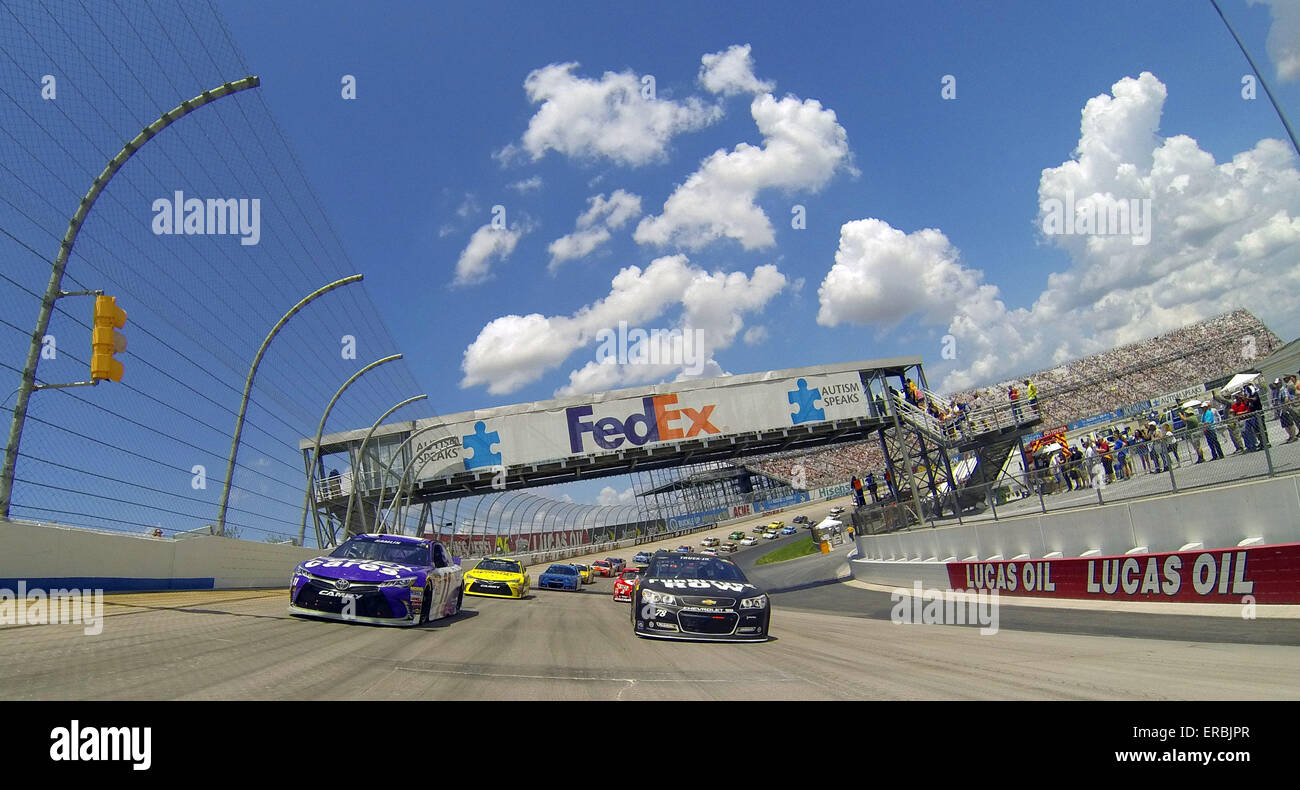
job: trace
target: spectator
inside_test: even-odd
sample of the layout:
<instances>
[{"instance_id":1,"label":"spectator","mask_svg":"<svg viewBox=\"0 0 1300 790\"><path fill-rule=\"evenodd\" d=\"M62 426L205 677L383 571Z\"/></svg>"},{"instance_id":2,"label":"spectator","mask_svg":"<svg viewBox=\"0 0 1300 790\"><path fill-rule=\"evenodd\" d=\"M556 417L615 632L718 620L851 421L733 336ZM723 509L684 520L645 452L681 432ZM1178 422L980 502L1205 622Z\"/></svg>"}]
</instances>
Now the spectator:
<instances>
[{"instance_id":1,"label":"spectator","mask_svg":"<svg viewBox=\"0 0 1300 790\"><path fill-rule=\"evenodd\" d=\"M1177 446L1177 438L1171 424L1167 422L1162 427L1162 431L1165 438L1166 447L1169 453L1177 464L1180 469L1182 465ZM1167 457L1165 462L1169 463Z\"/></svg>"},{"instance_id":2,"label":"spectator","mask_svg":"<svg viewBox=\"0 0 1300 790\"><path fill-rule=\"evenodd\" d=\"M1240 392L1235 395L1233 403L1230 408L1233 415L1235 424L1239 424L1243 435L1243 440L1245 447L1244 452L1253 452L1256 448L1256 440L1252 425L1248 420L1250 409L1245 395Z\"/></svg>"},{"instance_id":3,"label":"spectator","mask_svg":"<svg viewBox=\"0 0 1300 790\"><path fill-rule=\"evenodd\" d=\"M1133 439L1134 450L1142 467L1143 472L1150 473L1150 464L1148 456L1149 448L1148 438L1145 429L1139 428L1134 432Z\"/></svg>"},{"instance_id":4,"label":"spectator","mask_svg":"<svg viewBox=\"0 0 1300 790\"><path fill-rule=\"evenodd\" d=\"M1193 465L1201 463L1205 461L1201 444L1202 436L1200 428L1200 420L1197 407L1200 404L1194 404L1189 408L1182 410L1182 417L1188 429L1188 436L1195 450L1197 457L1197 461Z\"/></svg>"},{"instance_id":5,"label":"spectator","mask_svg":"<svg viewBox=\"0 0 1300 790\"><path fill-rule=\"evenodd\" d=\"M1258 388L1252 385L1246 399L1248 408L1247 417L1248 428L1253 432L1256 442L1256 450L1262 450L1267 443L1267 435L1263 421L1263 408L1261 400L1261 394Z\"/></svg>"},{"instance_id":6,"label":"spectator","mask_svg":"<svg viewBox=\"0 0 1300 790\"><path fill-rule=\"evenodd\" d=\"M1220 421L1211 403L1204 403L1205 410L1202 416L1203 433L1211 454L1211 461L1224 458L1224 454L1218 438L1216 424Z\"/></svg>"},{"instance_id":7,"label":"spectator","mask_svg":"<svg viewBox=\"0 0 1300 790\"><path fill-rule=\"evenodd\" d=\"M1122 433L1116 435L1113 448L1115 455L1115 478L1118 480L1127 480L1130 476L1130 471L1128 468L1128 458L1127 444Z\"/></svg>"},{"instance_id":8,"label":"spectator","mask_svg":"<svg viewBox=\"0 0 1300 790\"><path fill-rule=\"evenodd\" d=\"M1013 383L1008 390L1008 396L1011 406L1014 420L1017 424L1021 422L1021 414L1019 402L1019 392Z\"/></svg>"},{"instance_id":9,"label":"spectator","mask_svg":"<svg viewBox=\"0 0 1300 790\"><path fill-rule=\"evenodd\" d=\"M1038 396L1038 388L1029 378L1023 379L1026 387L1026 396L1028 400L1028 405L1035 415L1038 415L1038 408L1037 404Z\"/></svg>"}]
</instances>

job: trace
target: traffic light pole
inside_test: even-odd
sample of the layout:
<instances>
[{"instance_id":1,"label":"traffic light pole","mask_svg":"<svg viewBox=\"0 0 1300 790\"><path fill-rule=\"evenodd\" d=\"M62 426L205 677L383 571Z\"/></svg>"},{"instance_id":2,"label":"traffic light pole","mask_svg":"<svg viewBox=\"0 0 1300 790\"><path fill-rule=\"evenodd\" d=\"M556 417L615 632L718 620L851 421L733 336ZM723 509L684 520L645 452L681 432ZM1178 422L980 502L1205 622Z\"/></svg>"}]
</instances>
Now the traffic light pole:
<instances>
[{"instance_id":1,"label":"traffic light pole","mask_svg":"<svg viewBox=\"0 0 1300 790\"><path fill-rule=\"evenodd\" d=\"M32 336L27 359L22 375L0 478L0 519L9 519L15 469L30 397L36 386L36 375L43 339L47 332L56 300L67 294L61 290L62 280L72 248L88 213L114 175L142 146L169 125L202 106L231 94L258 86L261 82L257 76L250 76L236 82L227 83L179 105L161 116L125 145L119 153L111 159L81 201L70 222L53 265L51 277L41 303L37 324Z\"/></svg>"},{"instance_id":2,"label":"traffic light pole","mask_svg":"<svg viewBox=\"0 0 1300 790\"><path fill-rule=\"evenodd\" d=\"M253 382L260 363L270 343L286 323L297 313L313 300L337 288L363 280L362 274L355 274L331 283L313 292L293 306L272 328L261 345L252 363L244 388L240 407L237 416L217 520L215 534L224 535L224 525L235 464L245 416Z\"/></svg>"}]
</instances>

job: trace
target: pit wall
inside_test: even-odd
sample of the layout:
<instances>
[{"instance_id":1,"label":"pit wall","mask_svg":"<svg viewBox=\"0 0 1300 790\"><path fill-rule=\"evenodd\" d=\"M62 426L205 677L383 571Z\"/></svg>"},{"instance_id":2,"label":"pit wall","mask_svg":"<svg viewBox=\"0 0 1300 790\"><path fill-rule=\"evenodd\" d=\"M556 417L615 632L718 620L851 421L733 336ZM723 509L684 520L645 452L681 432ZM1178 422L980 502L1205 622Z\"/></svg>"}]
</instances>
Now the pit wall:
<instances>
[{"instance_id":1,"label":"pit wall","mask_svg":"<svg viewBox=\"0 0 1300 790\"><path fill-rule=\"evenodd\" d=\"M1300 475L1244 483L1066 512L1055 512L969 525L856 538L857 552L849 567L859 581L909 589L919 581L925 589L997 589L1000 594L1144 601L1210 602L1241 601L1245 595L1260 603L1300 603Z\"/></svg>"}]
</instances>

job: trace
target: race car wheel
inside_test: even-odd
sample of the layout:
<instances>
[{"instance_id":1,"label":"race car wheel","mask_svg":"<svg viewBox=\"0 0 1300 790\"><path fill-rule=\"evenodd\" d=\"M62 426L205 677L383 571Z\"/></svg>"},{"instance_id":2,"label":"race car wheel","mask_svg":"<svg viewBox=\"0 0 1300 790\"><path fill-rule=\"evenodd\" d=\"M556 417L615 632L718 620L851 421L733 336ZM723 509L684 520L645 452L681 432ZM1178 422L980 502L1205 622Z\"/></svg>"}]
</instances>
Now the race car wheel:
<instances>
[{"instance_id":1,"label":"race car wheel","mask_svg":"<svg viewBox=\"0 0 1300 790\"><path fill-rule=\"evenodd\" d=\"M423 601L419 621L421 623L428 623L430 618L432 595L432 589L430 585L426 584L424 590Z\"/></svg>"}]
</instances>

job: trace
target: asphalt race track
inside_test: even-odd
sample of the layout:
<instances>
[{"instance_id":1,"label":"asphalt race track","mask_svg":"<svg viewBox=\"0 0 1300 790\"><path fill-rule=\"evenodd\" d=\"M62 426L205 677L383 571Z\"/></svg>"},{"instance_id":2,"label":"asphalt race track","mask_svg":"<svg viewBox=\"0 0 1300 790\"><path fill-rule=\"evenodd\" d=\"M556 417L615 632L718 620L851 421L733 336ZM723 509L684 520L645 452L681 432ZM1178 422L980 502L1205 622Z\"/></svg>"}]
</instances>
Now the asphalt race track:
<instances>
[{"instance_id":1,"label":"asphalt race track","mask_svg":"<svg viewBox=\"0 0 1300 790\"><path fill-rule=\"evenodd\" d=\"M447 699L598 700L712 699L1300 699L1300 618L1260 619L1002 606L998 633L982 636L977 626L897 625L890 622L891 595L841 580L847 549L752 569L753 560L792 537L743 549L735 559L756 582L773 592L773 639L763 644L721 644L650 641L632 635L627 605L611 601L612 580L601 579L576 594L538 589L525 601L468 597L461 615L423 627L403 629L313 620L288 615L286 590L116 595L107 598L102 633L90 637L77 625L0 627L0 699ZM788 521L801 511L819 519L829 506L820 502L777 516ZM695 545L706 534L724 535L745 525L690 536Z\"/></svg>"}]
</instances>

